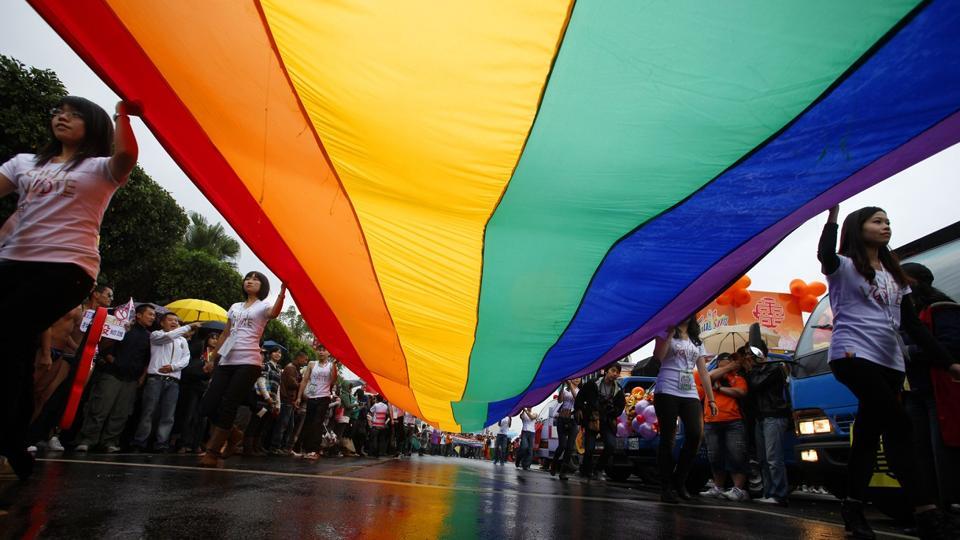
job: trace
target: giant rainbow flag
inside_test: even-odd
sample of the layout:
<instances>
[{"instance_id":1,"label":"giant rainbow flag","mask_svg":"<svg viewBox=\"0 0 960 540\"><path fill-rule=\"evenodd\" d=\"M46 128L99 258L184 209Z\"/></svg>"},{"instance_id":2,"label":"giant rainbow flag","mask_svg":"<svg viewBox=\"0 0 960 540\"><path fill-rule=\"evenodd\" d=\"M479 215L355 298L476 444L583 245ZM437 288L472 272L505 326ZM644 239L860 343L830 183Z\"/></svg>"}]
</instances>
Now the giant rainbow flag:
<instances>
[{"instance_id":1,"label":"giant rainbow flag","mask_svg":"<svg viewBox=\"0 0 960 540\"><path fill-rule=\"evenodd\" d=\"M288 284L311 326L338 358L398 405L447 430L474 430L548 395L559 380L596 369L630 352L722 291L798 225L826 208L959 141L960 127L960 1L871 0L734 0L722 2L627 0L458 1L276 0L29 0L38 12L119 95L144 103L146 123L189 176L263 261Z\"/></svg>"}]
</instances>

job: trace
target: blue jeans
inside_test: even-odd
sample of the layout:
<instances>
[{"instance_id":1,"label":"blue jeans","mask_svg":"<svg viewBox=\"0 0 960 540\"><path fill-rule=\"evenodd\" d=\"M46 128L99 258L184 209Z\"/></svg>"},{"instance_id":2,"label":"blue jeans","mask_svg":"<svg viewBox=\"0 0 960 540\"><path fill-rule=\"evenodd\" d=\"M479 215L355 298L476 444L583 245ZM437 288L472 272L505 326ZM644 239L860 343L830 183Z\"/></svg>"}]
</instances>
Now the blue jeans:
<instances>
[{"instance_id":1,"label":"blue jeans","mask_svg":"<svg viewBox=\"0 0 960 540\"><path fill-rule=\"evenodd\" d=\"M733 420L733 421L705 423L705 440L711 469L714 474L725 472L737 474L743 474L747 473L746 462L746 455L747 451L745 426L743 420Z\"/></svg>"},{"instance_id":2,"label":"blue jeans","mask_svg":"<svg viewBox=\"0 0 960 540\"><path fill-rule=\"evenodd\" d=\"M294 408L292 403L281 403L280 413L272 434L272 438L269 447L270 450L285 449L290 447L290 442L294 429Z\"/></svg>"},{"instance_id":3,"label":"blue jeans","mask_svg":"<svg viewBox=\"0 0 960 540\"><path fill-rule=\"evenodd\" d=\"M557 416L554 421L558 434L558 443L551 464L551 470L558 472L562 472L571 466L574 455L576 451L576 440L579 428L572 417L565 418Z\"/></svg>"},{"instance_id":4,"label":"blue jeans","mask_svg":"<svg viewBox=\"0 0 960 540\"><path fill-rule=\"evenodd\" d=\"M496 437L496 447L494 461L495 465L497 462L504 464L506 460L507 455L508 437L506 434L498 434Z\"/></svg>"},{"instance_id":5,"label":"blue jeans","mask_svg":"<svg viewBox=\"0 0 960 540\"><path fill-rule=\"evenodd\" d=\"M758 454L763 482L764 497L770 497L780 500L786 500L789 494L789 487L786 471L783 446L783 438L788 426L788 419L783 417L757 418L755 434Z\"/></svg>"},{"instance_id":6,"label":"blue jeans","mask_svg":"<svg viewBox=\"0 0 960 540\"><path fill-rule=\"evenodd\" d=\"M529 468L532 461L533 453L533 446L535 439L535 432L529 431L522 431L521 433L520 446L516 460L517 460L517 466L525 469Z\"/></svg>"},{"instance_id":7,"label":"blue jeans","mask_svg":"<svg viewBox=\"0 0 960 540\"><path fill-rule=\"evenodd\" d=\"M154 416L158 416L155 450L167 449L170 434L174 424L174 419L179 393L179 381L175 379L152 376L148 376L144 386L142 398L142 414L134 437L132 441L133 446L145 448L149 437L153 429Z\"/></svg>"}]
</instances>

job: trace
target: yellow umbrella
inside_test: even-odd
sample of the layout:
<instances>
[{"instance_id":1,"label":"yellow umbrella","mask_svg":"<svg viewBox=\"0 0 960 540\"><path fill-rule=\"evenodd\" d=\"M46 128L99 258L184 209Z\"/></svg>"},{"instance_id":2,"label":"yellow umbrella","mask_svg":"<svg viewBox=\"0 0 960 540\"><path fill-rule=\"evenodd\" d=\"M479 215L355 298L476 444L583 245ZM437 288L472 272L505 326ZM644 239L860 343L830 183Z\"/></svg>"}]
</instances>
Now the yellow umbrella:
<instances>
[{"instance_id":1,"label":"yellow umbrella","mask_svg":"<svg viewBox=\"0 0 960 540\"><path fill-rule=\"evenodd\" d=\"M226 310L216 304L205 300L195 299L183 299L167 304L166 308L177 315L181 320L187 323L198 321L212 321L227 322L227 314Z\"/></svg>"}]
</instances>

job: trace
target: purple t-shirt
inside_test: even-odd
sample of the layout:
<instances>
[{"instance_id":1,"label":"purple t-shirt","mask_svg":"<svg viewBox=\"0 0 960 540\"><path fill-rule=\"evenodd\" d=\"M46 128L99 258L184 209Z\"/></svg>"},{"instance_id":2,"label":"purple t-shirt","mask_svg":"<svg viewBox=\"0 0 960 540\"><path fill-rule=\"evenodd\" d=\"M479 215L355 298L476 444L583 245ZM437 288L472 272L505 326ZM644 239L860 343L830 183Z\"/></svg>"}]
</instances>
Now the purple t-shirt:
<instances>
[{"instance_id":1,"label":"purple t-shirt","mask_svg":"<svg viewBox=\"0 0 960 540\"><path fill-rule=\"evenodd\" d=\"M905 370L902 342L899 336L900 320L900 308L903 297L911 292L910 287L901 287L887 270L878 270L873 283L868 282L856 269L851 259L839 254L840 264L837 270L827 276L830 302L834 317L829 356L831 361L848 357L859 357L901 372Z\"/></svg>"}]
</instances>

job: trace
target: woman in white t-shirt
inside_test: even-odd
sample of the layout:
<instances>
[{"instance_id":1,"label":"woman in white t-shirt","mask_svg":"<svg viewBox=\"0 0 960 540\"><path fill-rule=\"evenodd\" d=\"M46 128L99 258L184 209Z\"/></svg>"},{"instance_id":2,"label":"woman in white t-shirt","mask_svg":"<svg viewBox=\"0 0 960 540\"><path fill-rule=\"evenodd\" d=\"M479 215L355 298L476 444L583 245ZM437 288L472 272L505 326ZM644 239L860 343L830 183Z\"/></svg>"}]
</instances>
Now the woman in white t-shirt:
<instances>
[{"instance_id":1,"label":"woman in white t-shirt","mask_svg":"<svg viewBox=\"0 0 960 540\"><path fill-rule=\"evenodd\" d=\"M31 412L34 360L39 336L61 317L82 302L89 293L98 275L100 260L98 241L102 219L114 191L125 183L137 160L138 150L128 115L140 115L140 107L126 101L116 105L116 128L103 108L86 99L69 95L61 99L50 112L49 141L37 154L18 154L0 167L0 198L18 192L17 209L0 230L0 278L7 285L0 301L0 338L6 347L7 369L0 395L0 454L5 455L18 476L25 479L32 471L33 458L26 452L25 435Z\"/></svg>"},{"instance_id":2,"label":"woman in white t-shirt","mask_svg":"<svg viewBox=\"0 0 960 540\"><path fill-rule=\"evenodd\" d=\"M327 431L327 421L328 411L337 383L338 372L329 352L321 342L315 340L314 347L317 354L318 360L309 362L300 385L296 406L305 399L306 403L306 413L303 430L303 451L307 459L319 459L323 437Z\"/></svg>"},{"instance_id":3,"label":"woman in white t-shirt","mask_svg":"<svg viewBox=\"0 0 960 540\"><path fill-rule=\"evenodd\" d=\"M907 356L900 332L905 332L931 358L946 367L956 380L960 380L960 366L919 320L910 297L910 280L888 247L891 236L890 222L885 212L878 207L866 207L850 214L844 220L838 254L836 250L839 206L830 210L818 247L818 256L829 285L829 296L834 318L829 354L830 366L836 379L848 387L859 401L847 471L847 496L841 508L846 528L860 538L872 538L874 534L864 517L862 510L881 435L887 460L914 507L921 537L940 537L934 534L944 521L933 501L917 484L918 477L913 456L911 423L901 401Z\"/></svg>"},{"instance_id":4,"label":"woman in white t-shirt","mask_svg":"<svg viewBox=\"0 0 960 540\"><path fill-rule=\"evenodd\" d=\"M573 378L563 383L557 396L558 406L555 413L554 421L558 435L558 444L551 463L550 475L559 474L561 480L565 480L567 471L571 466L577 438L578 426L574 418L574 410L576 397L579 392L581 378Z\"/></svg>"},{"instance_id":5,"label":"woman in white t-shirt","mask_svg":"<svg viewBox=\"0 0 960 540\"><path fill-rule=\"evenodd\" d=\"M248 396L262 371L263 356L261 352L260 341L267 323L281 313L287 287L282 283L279 295L272 306L263 300L269 295L270 286L267 277L259 272L253 271L246 274L243 281L243 293L247 300L233 304L228 311L228 321L215 350L209 355L216 364L209 387L203 399L203 410L212 421L212 433L200 462L201 466L214 467L222 464L222 448L229 437L231 446L235 446L243 437L243 432L233 426L238 408ZM225 453L229 455L233 452L229 448Z\"/></svg>"},{"instance_id":6,"label":"woman in white t-shirt","mask_svg":"<svg viewBox=\"0 0 960 540\"><path fill-rule=\"evenodd\" d=\"M677 496L687 500L692 498L686 487L686 481L701 444L703 429L703 409L694 379L694 369L699 372L701 380L709 380L706 364L707 352L699 338L700 328L696 319L691 317L669 330L666 338L657 337L653 355L661 364L656 383L655 406L660 429L660 437L657 457L661 483L661 501L671 503L678 503ZM685 439L678 458L674 460L673 451L676 437L678 418L683 422ZM716 416L717 408L711 385L705 385L704 392L712 416Z\"/></svg>"}]
</instances>

